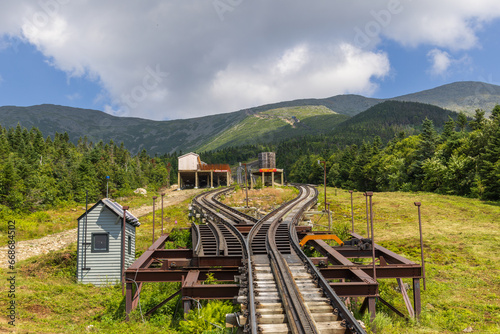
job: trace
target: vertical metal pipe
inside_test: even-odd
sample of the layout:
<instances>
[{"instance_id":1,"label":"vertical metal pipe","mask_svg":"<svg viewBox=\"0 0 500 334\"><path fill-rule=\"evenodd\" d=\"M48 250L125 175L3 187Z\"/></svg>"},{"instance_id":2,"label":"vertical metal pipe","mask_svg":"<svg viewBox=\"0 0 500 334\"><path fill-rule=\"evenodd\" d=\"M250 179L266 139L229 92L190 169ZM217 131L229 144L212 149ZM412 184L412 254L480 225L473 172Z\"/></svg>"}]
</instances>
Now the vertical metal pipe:
<instances>
[{"instance_id":1,"label":"vertical metal pipe","mask_svg":"<svg viewBox=\"0 0 500 334\"><path fill-rule=\"evenodd\" d=\"M164 197L165 193L162 193L161 196L161 203L162 207L161 212L161 235L163 235L163 231L164 215Z\"/></svg>"},{"instance_id":2,"label":"vertical metal pipe","mask_svg":"<svg viewBox=\"0 0 500 334\"><path fill-rule=\"evenodd\" d=\"M375 249L374 234L373 217L372 200L373 192L367 192L367 196L369 196L370 208L370 214L371 230L372 250L373 271L374 280L376 281L376 273L375 254Z\"/></svg>"},{"instance_id":3,"label":"vertical metal pipe","mask_svg":"<svg viewBox=\"0 0 500 334\"><path fill-rule=\"evenodd\" d=\"M248 202L248 190L247 173L247 164L245 164L247 163L243 164L245 168L245 182L246 198L246 205L247 209L249 207Z\"/></svg>"},{"instance_id":4,"label":"vertical metal pipe","mask_svg":"<svg viewBox=\"0 0 500 334\"><path fill-rule=\"evenodd\" d=\"M420 239L421 257L422 269L423 283L424 291L426 290L426 286L425 267L424 255L423 246L423 236L422 231L421 216L420 205L421 207L421 202L414 202L415 206L419 207L418 208L419 229L420 235Z\"/></svg>"},{"instance_id":5,"label":"vertical metal pipe","mask_svg":"<svg viewBox=\"0 0 500 334\"><path fill-rule=\"evenodd\" d=\"M366 212L367 228L367 238L370 238L370 233L369 228L370 230L369 223L369 215L368 200L368 196L366 192L362 194L365 196L366 204Z\"/></svg>"},{"instance_id":6,"label":"vertical metal pipe","mask_svg":"<svg viewBox=\"0 0 500 334\"><path fill-rule=\"evenodd\" d=\"M328 207L328 212L327 210L328 216L328 231L330 235L331 232L331 216L330 207L330 203L327 203Z\"/></svg>"},{"instance_id":7,"label":"vertical metal pipe","mask_svg":"<svg viewBox=\"0 0 500 334\"><path fill-rule=\"evenodd\" d=\"M352 229L352 233L354 233L354 225L353 208L353 190L349 190L351 202L351 215Z\"/></svg>"},{"instance_id":8,"label":"vertical metal pipe","mask_svg":"<svg viewBox=\"0 0 500 334\"><path fill-rule=\"evenodd\" d=\"M124 297L125 293L125 289L124 291L125 283L125 246L126 220L126 212L129 208L128 206L124 206L122 207L123 211L123 215L122 232L122 246L121 253L122 251L121 262L121 270L122 268L121 276L122 294Z\"/></svg>"},{"instance_id":9,"label":"vertical metal pipe","mask_svg":"<svg viewBox=\"0 0 500 334\"><path fill-rule=\"evenodd\" d=\"M322 161L324 170L324 185L325 201L324 199L325 203L325 210L326 208L327 201L326 196L326 161Z\"/></svg>"},{"instance_id":10,"label":"vertical metal pipe","mask_svg":"<svg viewBox=\"0 0 500 334\"><path fill-rule=\"evenodd\" d=\"M153 222L152 239L152 243L154 243L155 239L155 199L158 197L156 196L151 197L153 198Z\"/></svg>"},{"instance_id":11,"label":"vertical metal pipe","mask_svg":"<svg viewBox=\"0 0 500 334\"><path fill-rule=\"evenodd\" d=\"M84 250L84 264L82 269L82 273L87 267L86 265L86 261L87 255L86 257L87 251L87 236L88 212L88 190L86 190L86 205L85 220L84 233L82 245Z\"/></svg>"}]
</instances>

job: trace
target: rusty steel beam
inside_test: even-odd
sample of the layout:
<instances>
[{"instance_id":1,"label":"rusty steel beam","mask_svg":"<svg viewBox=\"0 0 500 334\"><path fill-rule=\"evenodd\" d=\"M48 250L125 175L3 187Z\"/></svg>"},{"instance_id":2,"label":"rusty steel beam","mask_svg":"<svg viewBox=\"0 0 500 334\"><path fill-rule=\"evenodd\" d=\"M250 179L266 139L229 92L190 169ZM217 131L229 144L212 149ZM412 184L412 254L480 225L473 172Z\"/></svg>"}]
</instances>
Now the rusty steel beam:
<instances>
[{"instance_id":1,"label":"rusty steel beam","mask_svg":"<svg viewBox=\"0 0 500 334\"><path fill-rule=\"evenodd\" d=\"M184 288L187 287L195 285L197 283L200 272L199 270L189 270L186 276L184 276L185 278L182 282L182 291L184 291Z\"/></svg>"},{"instance_id":2,"label":"rusty steel beam","mask_svg":"<svg viewBox=\"0 0 500 334\"><path fill-rule=\"evenodd\" d=\"M145 313L146 316L150 315L156 311L158 309L167 303L181 293L181 290L179 290L167 298L163 301L158 304Z\"/></svg>"},{"instance_id":3,"label":"rusty steel beam","mask_svg":"<svg viewBox=\"0 0 500 334\"><path fill-rule=\"evenodd\" d=\"M155 249L152 254L151 257L160 259L173 258L192 258L192 249Z\"/></svg>"},{"instance_id":4,"label":"rusty steel beam","mask_svg":"<svg viewBox=\"0 0 500 334\"><path fill-rule=\"evenodd\" d=\"M166 240L169 236L169 234L165 234L158 238L155 243L146 250L128 269L129 270L136 270L139 268L144 268L149 261L150 264L150 260L155 250L164 246Z\"/></svg>"},{"instance_id":5,"label":"rusty steel beam","mask_svg":"<svg viewBox=\"0 0 500 334\"><path fill-rule=\"evenodd\" d=\"M367 296L374 297L378 297L378 284L370 284L363 282L336 282L334 283L329 283L329 284L339 296L344 297L362 297L360 296L369 297Z\"/></svg>"},{"instance_id":6,"label":"rusty steel beam","mask_svg":"<svg viewBox=\"0 0 500 334\"><path fill-rule=\"evenodd\" d=\"M375 244L375 249L377 253L377 258L378 256L383 255L385 259L386 259L388 264L415 264L415 262L413 262L387 249L377 244ZM352 236L356 238L362 238L361 236L355 233L351 233Z\"/></svg>"},{"instance_id":7,"label":"rusty steel beam","mask_svg":"<svg viewBox=\"0 0 500 334\"><path fill-rule=\"evenodd\" d=\"M308 240L308 244L314 247L314 249L321 253L324 256L328 257L329 261L335 264L348 266L352 266L354 264L335 249L322 240Z\"/></svg>"},{"instance_id":8,"label":"rusty steel beam","mask_svg":"<svg viewBox=\"0 0 500 334\"><path fill-rule=\"evenodd\" d=\"M239 284L210 284L206 285L197 284L182 288L183 296L187 296L196 299L234 299L234 297L238 295L240 288Z\"/></svg>"},{"instance_id":9,"label":"rusty steel beam","mask_svg":"<svg viewBox=\"0 0 500 334\"><path fill-rule=\"evenodd\" d=\"M193 266L204 267L222 266L223 267L237 267L242 266L242 256L201 256L193 258L192 263Z\"/></svg>"},{"instance_id":10,"label":"rusty steel beam","mask_svg":"<svg viewBox=\"0 0 500 334\"><path fill-rule=\"evenodd\" d=\"M421 267L418 265L407 266L397 265L389 265L387 266L382 266L377 268L377 274L378 278L417 278L421 277ZM326 279L338 279L347 277L350 270L354 268L361 270L371 277L372 277L372 270L371 266L366 265L364 266L337 266L319 267L322 274Z\"/></svg>"},{"instance_id":11,"label":"rusty steel beam","mask_svg":"<svg viewBox=\"0 0 500 334\"><path fill-rule=\"evenodd\" d=\"M207 273L212 273L215 278L220 281L233 282L235 276L240 274L237 268L229 269L212 269L208 268L204 269L200 268L185 268L178 270L147 269L143 269L136 271L126 271L126 278L135 280L137 282L182 282L182 276L187 276L190 270L200 270L200 277L205 278Z\"/></svg>"}]
</instances>

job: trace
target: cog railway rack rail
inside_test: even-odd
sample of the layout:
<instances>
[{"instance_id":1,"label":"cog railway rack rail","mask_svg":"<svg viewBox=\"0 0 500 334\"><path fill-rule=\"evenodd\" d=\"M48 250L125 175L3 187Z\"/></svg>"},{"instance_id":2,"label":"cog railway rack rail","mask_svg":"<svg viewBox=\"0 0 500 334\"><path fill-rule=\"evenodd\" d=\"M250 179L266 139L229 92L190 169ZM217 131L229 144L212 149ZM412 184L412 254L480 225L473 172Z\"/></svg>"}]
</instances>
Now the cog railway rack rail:
<instances>
[{"instance_id":1,"label":"cog railway rack rail","mask_svg":"<svg viewBox=\"0 0 500 334\"><path fill-rule=\"evenodd\" d=\"M285 203L259 220L238 211L218 201L219 196L231 191L232 187L213 190L193 198L190 215L199 223L193 223L191 229L193 249L164 249L165 242L169 240L169 234L164 234L125 271L126 287L126 314L137 307L142 285L148 282L181 282L181 289L146 313L151 314L177 295L182 295L184 311L189 312L192 299L231 299L241 305L241 314L228 315L227 322L248 333L366 333L363 328L344 304L352 297L364 298L360 311L368 310L374 318L376 299L401 316L407 316L388 303L379 295L377 279L396 278L400 287L409 317L418 317L420 313L420 282L423 267L374 243L374 252L371 241L353 232L351 239L341 246L331 246L321 239L308 240L307 244L324 256L307 258L299 244L299 240L308 235L324 234L324 232L312 232L311 227L298 225L305 213L316 205L318 193L314 187L307 185L295 185L300 194L294 199ZM413 278L413 306L408 295L402 278ZM351 259L371 258L375 254L376 264L360 264ZM203 284L210 274L219 284Z\"/></svg>"}]
</instances>

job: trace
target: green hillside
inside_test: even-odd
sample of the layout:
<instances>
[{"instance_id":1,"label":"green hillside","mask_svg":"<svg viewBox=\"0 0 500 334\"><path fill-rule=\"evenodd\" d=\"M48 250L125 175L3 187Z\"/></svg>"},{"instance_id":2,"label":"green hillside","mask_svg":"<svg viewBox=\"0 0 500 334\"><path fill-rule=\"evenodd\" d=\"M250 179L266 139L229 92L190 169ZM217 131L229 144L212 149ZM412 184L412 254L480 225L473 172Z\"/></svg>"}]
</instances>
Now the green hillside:
<instances>
[{"instance_id":1,"label":"green hillside","mask_svg":"<svg viewBox=\"0 0 500 334\"><path fill-rule=\"evenodd\" d=\"M324 106L301 106L299 107L287 107L264 111L249 115L241 122L229 129L213 138L208 142L197 149L197 151L206 151L218 149L231 146L239 146L252 143L267 143L280 141L299 136L331 132L334 127L349 118L348 116L339 114L331 110Z\"/></svg>"},{"instance_id":2,"label":"green hillside","mask_svg":"<svg viewBox=\"0 0 500 334\"><path fill-rule=\"evenodd\" d=\"M387 101L376 105L338 125L335 129L334 137L336 141L348 144L360 144L364 140L371 140L375 136L379 136L385 142L391 139L398 133L403 132L407 135L416 134L425 118L432 120L436 128L442 128L450 115L453 119L457 117L457 113L432 105L413 102Z\"/></svg>"},{"instance_id":3,"label":"green hillside","mask_svg":"<svg viewBox=\"0 0 500 334\"><path fill-rule=\"evenodd\" d=\"M277 141L305 135L329 134L335 125L345 120L347 116L355 116L385 101L411 101L434 105L454 111L464 111L471 116L479 108L487 111L486 117L495 104L500 102L500 86L479 82L458 82L419 92L387 99L379 99L350 94L333 96L321 99L301 99L258 106L234 112L182 120L159 121L128 117L118 117L99 111L46 104L27 107L5 106L0 108L0 124L4 127L14 127L18 124L29 129L33 126L39 128L44 137L67 132L71 141L76 144L79 138L86 136L88 140L96 143L101 140L108 142L123 143L133 155L145 149L151 155L157 154L215 149L248 143ZM297 125L285 117L293 116L289 113L299 113ZM350 134L335 139L353 141L354 137ZM359 129L348 128L356 137ZM343 131L343 126L337 126L335 131ZM373 124L372 129L378 130Z\"/></svg>"}]
</instances>

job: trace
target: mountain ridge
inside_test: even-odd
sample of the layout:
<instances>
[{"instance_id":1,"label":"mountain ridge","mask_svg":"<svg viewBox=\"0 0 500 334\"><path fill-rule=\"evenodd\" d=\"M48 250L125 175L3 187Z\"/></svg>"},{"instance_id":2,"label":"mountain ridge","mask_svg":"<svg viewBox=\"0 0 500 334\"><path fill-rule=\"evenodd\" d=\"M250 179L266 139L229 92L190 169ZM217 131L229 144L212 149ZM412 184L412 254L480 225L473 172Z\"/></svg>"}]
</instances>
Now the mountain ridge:
<instances>
[{"instance_id":1,"label":"mountain ridge","mask_svg":"<svg viewBox=\"0 0 500 334\"><path fill-rule=\"evenodd\" d=\"M152 154L172 153L176 151L184 151L217 149L235 144L243 144L253 141L265 141L281 140L310 133L329 133L334 131L342 121L341 117L352 117L384 101L406 101L431 104L443 108L458 111L464 109L470 116L477 107L490 112L495 105L500 102L500 86L479 82L462 81L440 86L419 92L386 99L370 98L353 94L339 95L321 99L300 99L269 104L227 113L180 120L156 121L134 117L121 117L108 114L101 111L46 104L28 107L6 106L0 108L0 124L4 127L15 127L18 123L27 128L38 127L45 136L68 132L71 141L76 143L80 137L87 136L88 140L95 142L112 140L118 143L123 142L133 155L145 149ZM248 119L267 112L276 113L287 108L291 110L296 107L297 116L303 119L302 125L294 128L292 119L272 118L267 122L256 122L254 130L263 129L267 131L253 131ZM309 110L323 106L336 114L311 115ZM233 133L239 126L244 128L240 135Z\"/></svg>"}]
</instances>

